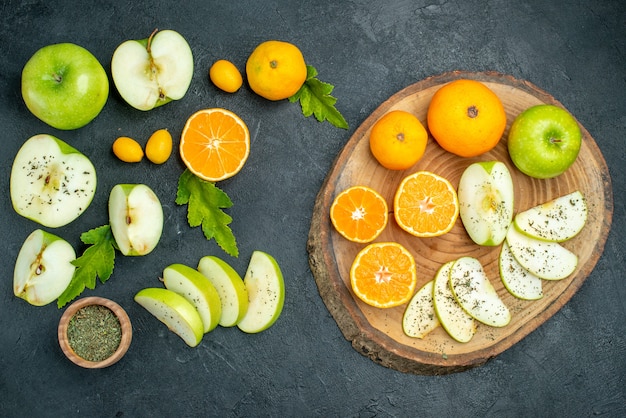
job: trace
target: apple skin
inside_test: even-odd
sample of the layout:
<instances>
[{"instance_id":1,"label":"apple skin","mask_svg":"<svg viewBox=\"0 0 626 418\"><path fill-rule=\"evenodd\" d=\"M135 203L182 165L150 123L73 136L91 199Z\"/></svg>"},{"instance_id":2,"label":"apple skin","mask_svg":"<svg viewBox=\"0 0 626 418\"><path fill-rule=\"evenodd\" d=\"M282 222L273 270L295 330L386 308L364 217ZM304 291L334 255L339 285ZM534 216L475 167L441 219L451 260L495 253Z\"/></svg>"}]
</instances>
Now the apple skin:
<instances>
[{"instance_id":1,"label":"apple skin","mask_svg":"<svg viewBox=\"0 0 626 418\"><path fill-rule=\"evenodd\" d=\"M25 141L15 157L11 171L10 184L10 192L13 208L20 215L51 228L57 228L68 224L81 215L89 206L96 192L97 180L96 170L89 158L73 147L52 135L38 134Z\"/></svg>"},{"instance_id":2,"label":"apple skin","mask_svg":"<svg viewBox=\"0 0 626 418\"><path fill-rule=\"evenodd\" d=\"M523 173L531 177L542 179L554 178L565 172L575 161L580 151L582 136L580 128L575 118L564 109L554 105L543 104L530 107L518 115L511 126L508 139L508 149L510 157L517 168Z\"/></svg>"},{"instance_id":3,"label":"apple skin","mask_svg":"<svg viewBox=\"0 0 626 418\"><path fill-rule=\"evenodd\" d=\"M71 281L76 267L72 263L76 258L75 250L67 241L55 235L37 228L25 240L19 252L15 263L13 284L15 296L25 300L35 306L47 305L59 297L65 290Z\"/></svg>"},{"instance_id":4,"label":"apple skin","mask_svg":"<svg viewBox=\"0 0 626 418\"><path fill-rule=\"evenodd\" d=\"M120 251L124 256L142 256L151 252L157 245L161 237L163 226L163 210L157 195L146 184L118 184L112 188L109 198L109 219L111 230Z\"/></svg>"},{"instance_id":5,"label":"apple skin","mask_svg":"<svg viewBox=\"0 0 626 418\"><path fill-rule=\"evenodd\" d=\"M52 127L62 130L73 130L84 126L93 120L101 111L107 101L109 90L109 83L107 74L97 58L84 48L73 43L60 43L46 46L38 50L26 63L22 72L21 88L23 99L28 109L38 118Z\"/></svg>"}]
</instances>

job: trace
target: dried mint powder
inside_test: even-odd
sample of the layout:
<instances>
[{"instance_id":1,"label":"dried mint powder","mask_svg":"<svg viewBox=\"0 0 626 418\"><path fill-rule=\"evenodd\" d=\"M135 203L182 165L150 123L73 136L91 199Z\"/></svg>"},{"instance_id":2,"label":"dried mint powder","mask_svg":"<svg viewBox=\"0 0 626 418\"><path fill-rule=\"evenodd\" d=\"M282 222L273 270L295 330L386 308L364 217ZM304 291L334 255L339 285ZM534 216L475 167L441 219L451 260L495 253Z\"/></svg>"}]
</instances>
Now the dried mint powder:
<instances>
[{"instance_id":1,"label":"dried mint powder","mask_svg":"<svg viewBox=\"0 0 626 418\"><path fill-rule=\"evenodd\" d=\"M116 351L120 344L121 340L121 325L117 317L109 308L99 305L88 305L78 310L73 316L68 324L67 335L69 344L76 354L86 360L95 362L102 361L110 357Z\"/></svg>"}]
</instances>

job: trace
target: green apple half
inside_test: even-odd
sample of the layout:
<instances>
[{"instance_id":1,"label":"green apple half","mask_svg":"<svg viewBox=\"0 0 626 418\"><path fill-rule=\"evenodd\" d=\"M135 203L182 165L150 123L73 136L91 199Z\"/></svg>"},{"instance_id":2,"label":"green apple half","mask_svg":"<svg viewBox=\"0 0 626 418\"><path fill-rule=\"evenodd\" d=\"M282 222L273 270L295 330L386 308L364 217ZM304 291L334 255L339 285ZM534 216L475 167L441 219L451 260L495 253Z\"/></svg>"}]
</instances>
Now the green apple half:
<instances>
[{"instance_id":1,"label":"green apple half","mask_svg":"<svg viewBox=\"0 0 626 418\"><path fill-rule=\"evenodd\" d=\"M511 252L506 239L502 245L499 257L499 270L501 279L506 289L515 297L525 300L537 300L543 298L542 284L542 280L521 266L517 261Z\"/></svg>"},{"instance_id":2,"label":"green apple half","mask_svg":"<svg viewBox=\"0 0 626 418\"><path fill-rule=\"evenodd\" d=\"M111 67L112 77L115 85L122 98L134 108L145 111L182 98L186 93L192 80L194 63L191 49L188 43L179 33L172 30L164 30L151 34L148 39L138 40L128 40L119 45L112 56Z\"/></svg>"},{"instance_id":3,"label":"green apple half","mask_svg":"<svg viewBox=\"0 0 626 418\"><path fill-rule=\"evenodd\" d=\"M126 256L141 256L150 253L157 245L161 237L163 226L163 210L158 198L151 188L144 184L118 184L112 188L109 198L109 221L114 238L121 253Z\"/></svg>"},{"instance_id":4,"label":"green apple half","mask_svg":"<svg viewBox=\"0 0 626 418\"><path fill-rule=\"evenodd\" d=\"M495 327L502 327L508 325L511 319L511 315L508 308L499 297L495 289L489 280L479 260L473 257L465 256L455 261L450 271L449 283L453 294L460 306L470 315L475 319L487 325Z\"/></svg>"},{"instance_id":5,"label":"green apple half","mask_svg":"<svg viewBox=\"0 0 626 418\"><path fill-rule=\"evenodd\" d=\"M107 101L109 90L109 84L107 75L101 64L89 51L82 47L71 43L60 43L46 46L38 50L27 62L22 70L21 90L24 101L28 109L39 119L55 128L63 130L77 129L89 123L99 114Z\"/></svg>"},{"instance_id":6,"label":"green apple half","mask_svg":"<svg viewBox=\"0 0 626 418\"><path fill-rule=\"evenodd\" d=\"M77 258L74 249L67 241L51 233L37 229L26 238L18 254L14 269L13 285L15 296L19 297L36 306L43 306L57 299L65 290L69 284L75 271L75 266L71 263Z\"/></svg>"},{"instance_id":7,"label":"green apple half","mask_svg":"<svg viewBox=\"0 0 626 418\"><path fill-rule=\"evenodd\" d=\"M522 267L538 277L547 280L559 280L567 277L574 272L578 264L578 257L573 253L558 243L541 240L527 236L521 232L512 224L507 233L506 241L512 254Z\"/></svg>"},{"instance_id":8,"label":"green apple half","mask_svg":"<svg viewBox=\"0 0 626 418\"><path fill-rule=\"evenodd\" d=\"M463 224L471 239L479 245L490 246L500 245L505 239L507 230L513 219L514 203L514 190L512 178L506 165L498 161L473 163L465 169L460 179L458 188L459 214Z\"/></svg>"},{"instance_id":9,"label":"green apple half","mask_svg":"<svg viewBox=\"0 0 626 418\"><path fill-rule=\"evenodd\" d=\"M160 321L166 325L170 330L183 339L186 344L191 347L197 346L202 340L204 333L204 327L200 315L194 306L183 296L171 290L162 288L146 288L141 290L135 295L134 300Z\"/></svg>"},{"instance_id":10,"label":"green apple half","mask_svg":"<svg viewBox=\"0 0 626 418\"><path fill-rule=\"evenodd\" d=\"M583 195L580 191L575 191L526 210L517 214L514 219L514 223L517 229L523 233L531 237L555 242L563 242L572 238L578 234L583 228L587 220L588 212L586 201Z\"/></svg>"},{"instance_id":11,"label":"green apple half","mask_svg":"<svg viewBox=\"0 0 626 418\"><path fill-rule=\"evenodd\" d=\"M404 333L408 336L414 338L423 338L440 325L440 323L434 308L433 301L433 297L434 279L424 285L417 291L408 304L404 312L402 325Z\"/></svg>"},{"instance_id":12,"label":"green apple half","mask_svg":"<svg viewBox=\"0 0 626 418\"><path fill-rule=\"evenodd\" d=\"M10 194L13 207L18 214L48 227L58 227L66 225L82 214L90 204L95 194L97 182L96 171L90 160L83 154L65 142L51 135L39 134L28 139L22 146L16 155L12 167L10 181Z\"/></svg>"},{"instance_id":13,"label":"green apple half","mask_svg":"<svg viewBox=\"0 0 626 418\"><path fill-rule=\"evenodd\" d=\"M248 308L248 293L243 281L239 274L226 262L215 256L205 256L200 259L197 269L201 273L213 284L219 295L221 302L221 315L219 325L226 327L231 327L236 325L244 316Z\"/></svg>"},{"instance_id":14,"label":"green apple half","mask_svg":"<svg viewBox=\"0 0 626 418\"><path fill-rule=\"evenodd\" d=\"M516 167L523 173L532 177L542 179L555 177L563 173L573 164L577 157L581 146L582 137L580 128L575 118L564 109L554 105L543 104L530 107L518 115L511 125L508 140L508 150L511 158Z\"/></svg>"},{"instance_id":15,"label":"green apple half","mask_svg":"<svg viewBox=\"0 0 626 418\"><path fill-rule=\"evenodd\" d=\"M438 318L442 326L451 337L458 342L465 343L471 340L476 331L476 321L459 305L452 292L449 281L451 271L454 261L449 261L441 266L435 275L433 287L433 304Z\"/></svg>"},{"instance_id":16,"label":"green apple half","mask_svg":"<svg viewBox=\"0 0 626 418\"><path fill-rule=\"evenodd\" d=\"M281 314L284 305L285 291L283 275L276 260L270 255L264 252L258 250L253 252L245 275L243 280L247 290L249 303L247 311L244 316L237 324L238 328L247 333L258 333L272 326Z\"/></svg>"},{"instance_id":17,"label":"green apple half","mask_svg":"<svg viewBox=\"0 0 626 418\"><path fill-rule=\"evenodd\" d=\"M210 281L202 274L198 271L188 266L181 264L172 264L164 269L163 274L163 281L166 288L180 294L193 304L202 319L205 334L209 332L217 327L221 316L221 302L217 291Z\"/></svg>"}]
</instances>

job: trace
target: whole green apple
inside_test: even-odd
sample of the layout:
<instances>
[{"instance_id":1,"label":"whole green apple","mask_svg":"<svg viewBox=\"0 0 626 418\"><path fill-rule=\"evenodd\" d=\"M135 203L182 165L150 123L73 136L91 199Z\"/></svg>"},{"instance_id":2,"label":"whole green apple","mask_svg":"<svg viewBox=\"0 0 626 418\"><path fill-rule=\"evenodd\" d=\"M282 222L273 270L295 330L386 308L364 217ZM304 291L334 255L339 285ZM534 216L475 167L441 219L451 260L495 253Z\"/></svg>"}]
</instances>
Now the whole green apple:
<instances>
[{"instance_id":1,"label":"whole green apple","mask_svg":"<svg viewBox=\"0 0 626 418\"><path fill-rule=\"evenodd\" d=\"M555 105L542 104L530 107L517 116L510 129L508 140L508 151L513 162L520 171L531 177L543 179L556 177L564 172L573 164L577 157L580 149L582 137L580 129L575 118L565 110Z\"/></svg>"},{"instance_id":2,"label":"whole green apple","mask_svg":"<svg viewBox=\"0 0 626 418\"><path fill-rule=\"evenodd\" d=\"M46 46L38 50L26 63L22 72L22 95L27 108L38 118L53 127L62 130L70 130L80 128L94 119L101 111L107 101L109 90L109 83L107 75L99 61L88 51L83 47L70 43L60 43Z\"/></svg>"}]
</instances>

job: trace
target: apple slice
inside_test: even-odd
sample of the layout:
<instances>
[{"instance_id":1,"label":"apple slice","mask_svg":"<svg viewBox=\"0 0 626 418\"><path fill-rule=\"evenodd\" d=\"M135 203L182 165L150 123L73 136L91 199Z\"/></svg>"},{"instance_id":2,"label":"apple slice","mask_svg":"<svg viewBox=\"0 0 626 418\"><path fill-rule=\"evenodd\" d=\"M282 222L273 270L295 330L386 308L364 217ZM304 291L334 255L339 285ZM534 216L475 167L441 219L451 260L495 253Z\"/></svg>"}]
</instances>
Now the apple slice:
<instances>
[{"instance_id":1,"label":"apple slice","mask_svg":"<svg viewBox=\"0 0 626 418\"><path fill-rule=\"evenodd\" d=\"M216 256L206 256L200 259L197 270L201 273L212 283L220 297L221 303L221 316L219 321L219 325L225 327L231 327L236 325L244 316L248 308L248 293L241 277L231 266Z\"/></svg>"},{"instance_id":2,"label":"apple slice","mask_svg":"<svg viewBox=\"0 0 626 418\"><path fill-rule=\"evenodd\" d=\"M515 217L514 222L517 229L521 232L531 237L548 241L557 242L563 242L572 238L580 232L586 223L588 213L586 201L583 195L580 191L576 191L552 200L519 213Z\"/></svg>"},{"instance_id":3,"label":"apple slice","mask_svg":"<svg viewBox=\"0 0 626 418\"><path fill-rule=\"evenodd\" d=\"M537 300L543 298L542 284L542 280L521 266L517 261L511 252L506 239L502 245L499 257L499 266L500 276L504 286L512 295L520 299L527 300Z\"/></svg>"},{"instance_id":4,"label":"apple slice","mask_svg":"<svg viewBox=\"0 0 626 418\"><path fill-rule=\"evenodd\" d=\"M178 100L184 97L192 80L194 64L192 52L188 43L179 33L172 30L165 30L152 33L148 39L138 40L128 40L119 45L112 56L111 67L112 78L117 89L124 100L134 108L145 111L150 110L174 100Z\"/></svg>"},{"instance_id":5,"label":"apple slice","mask_svg":"<svg viewBox=\"0 0 626 418\"><path fill-rule=\"evenodd\" d=\"M124 256L141 256L150 253L157 245L161 236L163 225L163 214L162 207L158 198L151 188L143 184L118 184L112 188L109 198L109 219L111 230L120 251Z\"/></svg>"},{"instance_id":6,"label":"apple slice","mask_svg":"<svg viewBox=\"0 0 626 418\"><path fill-rule=\"evenodd\" d=\"M578 257L573 253L558 243L545 241L532 238L518 231L513 223L508 231L506 239L512 254L522 267L538 277L547 280L559 280L568 277L576 268L578 264Z\"/></svg>"},{"instance_id":7,"label":"apple slice","mask_svg":"<svg viewBox=\"0 0 626 418\"><path fill-rule=\"evenodd\" d=\"M96 171L90 160L76 149L63 141L51 135L39 134L28 139L17 153L13 163L10 180L10 193L13 206L18 214L48 227L54 228L63 226L70 223L84 212L90 204L96 191Z\"/></svg>"},{"instance_id":8,"label":"apple slice","mask_svg":"<svg viewBox=\"0 0 626 418\"><path fill-rule=\"evenodd\" d=\"M423 338L440 325L440 323L434 308L433 301L433 294L434 280L431 280L419 289L411 299L404 313L402 322L403 330L407 336L415 338Z\"/></svg>"},{"instance_id":9,"label":"apple slice","mask_svg":"<svg viewBox=\"0 0 626 418\"><path fill-rule=\"evenodd\" d=\"M458 187L459 213L463 224L471 239L479 245L494 246L500 245L505 239L507 230L513 218L514 202L514 190L511 175L506 165L498 161L472 163L467 167L460 178Z\"/></svg>"},{"instance_id":10,"label":"apple slice","mask_svg":"<svg viewBox=\"0 0 626 418\"><path fill-rule=\"evenodd\" d=\"M52 302L62 294L70 283L76 267L72 263L76 258L75 250L67 241L55 235L37 228L25 240L18 254L14 269L13 287L15 296L19 297L36 306L42 306Z\"/></svg>"},{"instance_id":11,"label":"apple slice","mask_svg":"<svg viewBox=\"0 0 626 418\"><path fill-rule=\"evenodd\" d=\"M438 318L442 326L451 337L458 342L465 343L471 340L476 331L476 324L473 318L459 305L454 296L450 287L449 282L450 274L454 261L449 261L440 267L434 278L433 291L433 305Z\"/></svg>"},{"instance_id":12,"label":"apple slice","mask_svg":"<svg viewBox=\"0 0 626 418\"><path fill-rule=\"evenodd\" d=\"M204 332L204 327L200 315L194 306L183 296L171 290L162 288L146 288L141 290L135 295L134 300L143 307L183 340L188 346L193 347L197 346L201 342Z\"/></svg>"},{"instance_id":13,"label":"apple slice","mask_svg":"<svg viewBox=\"0 0 626 418\"><path fill-rule=\"evenodd\" d=\"M449 282L453 294L460 306L470 315L475 319L487 325L495 327L502 327L508 325L511 319L511 315L508 308L502 301L485 273L482 265L479 260L473 257L465 256L456 260L451 268Z\"/></svg>"},{"instance_id":14,"label":"apple slice","mask_svg":"<svg viewBox=\"0 0 626 418\"><path fill-rule=\"evenodd\" d=\"M253 252L245 275L243 280L248 294L249 305L247 311L244 316L237 324L238 328L247 333L258 333L268 328L273 325L280 315L284 304L285 292L283 275L276 260L270 255L264 252L258 250Z\"/></svg>"},{"instance_id":15,"label":"apple slice","mask_svg":"<svg viewBox=\"0 0 626 418\"><path fill-rule=\"evenodd\" d=\"M185 297L188 301L192 303L200 315L204 326L204 333L208 333L218 325L221 314L221 302L216 289L208 279L198 271L188 266L181 264L172 264L164 269L163 274L163 281L166 288L174 291Z\"/></svg>"}]
</instances>

